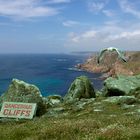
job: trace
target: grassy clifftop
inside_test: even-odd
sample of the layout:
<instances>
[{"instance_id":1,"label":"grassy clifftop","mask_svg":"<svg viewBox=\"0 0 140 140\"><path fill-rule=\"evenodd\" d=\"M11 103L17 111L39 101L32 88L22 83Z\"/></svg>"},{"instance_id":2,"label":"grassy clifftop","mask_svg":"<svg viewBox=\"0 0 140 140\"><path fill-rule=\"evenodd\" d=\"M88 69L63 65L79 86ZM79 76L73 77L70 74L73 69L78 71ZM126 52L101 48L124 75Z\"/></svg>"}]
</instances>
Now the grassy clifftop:
<instances>
[{"instance_id":1,"label":"grassy clifftop","mask_svg":"<svg viewBox=\"0 0 140 140\"><path fill-rule=\"evenodd\" d=\"M25 121L21 120L16 122L1 122L0 125L0 130L1 134L0 139L3 140L139 140L140 138L140 133L139 128L140 130L140 117L138 113L134 114L133 110L137 109L137 107L133 106L130 109L121 107L119 105L111 104L106 104L104 103L100 104L98 100L96 102L88 104L85 108L84 110L78 110L80 111L74 110L73 111L72 106L68 106L69 111L69 115L65 116L53 117L49 117L43 116L40 118L35 118L34 120L30 121Z\"/></svg>"}]
</instances>

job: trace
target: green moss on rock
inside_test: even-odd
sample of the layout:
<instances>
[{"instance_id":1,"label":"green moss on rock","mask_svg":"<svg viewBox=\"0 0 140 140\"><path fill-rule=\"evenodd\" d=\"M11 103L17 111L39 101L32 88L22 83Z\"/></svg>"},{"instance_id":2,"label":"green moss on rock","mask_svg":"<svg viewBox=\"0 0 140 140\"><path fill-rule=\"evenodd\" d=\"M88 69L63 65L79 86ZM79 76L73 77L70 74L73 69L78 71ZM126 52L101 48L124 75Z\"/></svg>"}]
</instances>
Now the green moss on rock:
<instances>
[{"instance_id":1,"label":"green moss on rock","mask_svg":"<svg viewBox=\"0 0 140 140\"><path fill-rule=\"evenodd\" d=\"M118 78L113 78L111 77L104 81L104 83L103 92L105 96L113 96L128 95L133 95L133 94L137 88L138 89L140 86L140 75L134 76L128 76L120 75L118 76L116 77Z\"/></svg>"},{"instance_id":2,"label":"green moss on rock","mask_svg":"<svg viewBox=\"0 0 140 140\"><path fill-rule=\"evenodd\" d=\"M40 91L39 88L34 85L26 83L26 82L16 79L13 79L11 83L8 88L8 89L1 97L1 104L6 101L11 102L18 102L33 103L37 103L37 115L43 115L41 114L45 113L45 104L43 102L42 96Z\"/></svg>"},{"instance_id":3,"label":"green moss on rock","mask_svg":"<svg viewBox=\"0 0 140 140\"><path fill-rule=\"evenodd\" d=\"M95 96L95 92L93 87L89 79L85 76L82 76L78 77L74 80L69 89L67 93L64 98L65 102L67 100L73 100L77 98L77 99L86 98L94 98Z\"/></svg>"}]
</instances>

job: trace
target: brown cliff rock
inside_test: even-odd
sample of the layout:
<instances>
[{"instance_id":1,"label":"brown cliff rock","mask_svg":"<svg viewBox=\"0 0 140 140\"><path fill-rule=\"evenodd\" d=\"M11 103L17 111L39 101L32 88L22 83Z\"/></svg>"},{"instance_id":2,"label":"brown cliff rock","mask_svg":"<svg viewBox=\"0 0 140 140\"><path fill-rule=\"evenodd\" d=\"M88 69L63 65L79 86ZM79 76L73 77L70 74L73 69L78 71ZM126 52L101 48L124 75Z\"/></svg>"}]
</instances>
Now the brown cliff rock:
<instances>
[{"instance_id":1,"label":"brown cliff rock","mask_svg":"<svg viewBox=\"0 0 140 140\"><path fill-rule=\"evenodd\" d=\"M97 58L98 54L95 55L90 57L90 58L86 60L84 64L79 64L78 63L77 68L85 70L90 72L99 73L104 73L102 77L100 78L106 79L108 77L114 77L119 74L127 75L131 75L140 74L140 51L138 52L127 52L126 51L125 56L127 60L127 62L126 63L121 61L118 57L116 53L108 53L110 52L105 53L103 61L99 64L97 64Z\"/></svg>"}]
</instances>

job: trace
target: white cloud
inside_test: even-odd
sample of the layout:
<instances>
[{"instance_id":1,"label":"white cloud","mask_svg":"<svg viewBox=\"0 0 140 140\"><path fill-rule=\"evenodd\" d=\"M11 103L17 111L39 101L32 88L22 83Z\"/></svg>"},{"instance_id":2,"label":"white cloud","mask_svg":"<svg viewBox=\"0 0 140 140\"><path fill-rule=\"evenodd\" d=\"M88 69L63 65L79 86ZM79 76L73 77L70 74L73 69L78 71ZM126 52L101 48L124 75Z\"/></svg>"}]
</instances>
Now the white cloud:
<instances>
[{"instance_id":1,"label":"white cloud","mask_svg":"<svg viewBox=\"0 0 140 140\"><path fill-rule=\"evenodd\" d=\"M110 41L113 41L123 39L131 39L137 37L139 37L140 40L140 30L135 30L137 31L131 31L133 32L127 31L122 32L119 34L114 35L110 35L104 40L108 42Z\"/></svg>"},{"instance_id":2,"label":"white cloud","mask_svg":"<svg viewBox=\"0 0 140 140\"><path fill-rule=\"evenodd\" d=\"M70 0L50 0L46 3L51 4L55 4L64 3L68 3L72 1Z\"/></svg>"},{"instance_id":3,"label":"white cloud","mask_svg":"<svg viewBox=\"0 0 140 140\"><path fill-rule=\"evenodd\" d=\"M71 32L68 34L68 39L69 37L70 41L77 43L81 40L79 40L80 38L78 37L81 37L75 34L77 33Z\"/></svg>"},{"instance_id":4,"label":"white cloud","mask_svg":"<svg viewBox=\"0 0 140 140\"><path fill-rule=\"evenodd\" d=\"M94 13L95 14L96 14L102 11L105 7L108 2L108 0L95 0L93 1L89 1L88 4L89 11Z\"/></svg>"},{"instance_id":5,"label":"white cloud","mask_svg":"<svg viewBox=\"0 0 140 140\"><path fill-rule=\"evenodd\" d=\"M88 2L88 5L89 11L95 14L101 13L108 17L113 17L117 14L116 13L115 11L111 9L107 9L106 6L108 4L109 0L100 0L96 1L97 0Z\"/></svg>"},{"instance_id":6,"label":"white cloud","mask_svg":"<svg viewBox=\"0 0 140 140\"><path fill-rule=\"evenodd\" d=\"M0 16L11 17L11 18L22 19L38 17L46 16L50 16L54 15L58 13L58 10L50 7L44 6L42 6L41 1L42 0L0 0Z\"/></svg>"},{"instance_id":7,"label":"white cloud","mask_svg":"<svg viewBox=\"0 0 140 140\"><path fill-rule=\"evenodd\" d=\"M131 2L127 0L118 0L120 6L123 12L131 14L135 16L136 17L140 18L140 9L138 8L140 5L140 1L138 0L134 0L136 1Z\"/></svg>"},{"instance_id":8,"label":"white cloud","mask_svg":"<svg viewBox=\"0 0 140 140\"><path fill-rule=\"evenodd\" d=\"M103 3L96 3L92 2L94 3L89 3L89 9L91 12L95 12L95 13L99 12L104 8L105 4Z\"/></svg>"},{"instance_id":9,"label":"white cloud","mask_svg":"<svg viewBox=\"0 0 140 140\"><path fill-rule=\"evenodd\" d=\"M98 31L90 30L85 32L80 36L83 38L94 38L96 36L97 32Z\"/></svg>"},{"instance_id":10,"label":"white cloud","mask_svg":"<svg viewBox=\"0 0 140 140\"><path fill-rule=\"evenodd\" d=\"M72 27L76 25L79 25L80 23L76 21L70 20L66 20L68 21L64 21L63 24L62 22L63 26L68 27Z\"/></svg>"},{"instance_id":11,"label":"white cloud","mask_svg":"<svg viewBox=\"0 0 140 140\"><path fill-rule=\"evenodd\" d=\"M140 41L140 25L136 25L134 29L134 26L132 26L132 28L126 26L126 28L125 28L122 26L121 26L115 22L114 22L107 24L103 24L105 25L101 28L92 29L85 31L81 33L77 33L73 32L69 34L68 39L68 44L71 46L79 47L80 50L80 48L83 50L98 50L102 48L107 47L113 46L118 48L121 49L140 50L140 45L139 47Z\"/></svg>"},{"instance_id":12,"label":"white cloud","mask_svg":"<svg viewBox=\"0 0 140 140\"><path fill-rule=\"evenodd\" d=\"M111 17L115 16L115 12L112 10L104 10L102 11L106 16Z\"/></svg>"},{"instance_id":13,"label":"white cloud","mask_svg":"<svg viewBox=\"0 0 140 140\"><path fill-rule=\"evenodd\" d=\"M81 41L81 40L94 39L94 37L96 37L97 32L93 30L90 30L79 34L77 34L73 32L69 34L69 36L73 42L77 43Z\"/></svg>"}]
</instances>

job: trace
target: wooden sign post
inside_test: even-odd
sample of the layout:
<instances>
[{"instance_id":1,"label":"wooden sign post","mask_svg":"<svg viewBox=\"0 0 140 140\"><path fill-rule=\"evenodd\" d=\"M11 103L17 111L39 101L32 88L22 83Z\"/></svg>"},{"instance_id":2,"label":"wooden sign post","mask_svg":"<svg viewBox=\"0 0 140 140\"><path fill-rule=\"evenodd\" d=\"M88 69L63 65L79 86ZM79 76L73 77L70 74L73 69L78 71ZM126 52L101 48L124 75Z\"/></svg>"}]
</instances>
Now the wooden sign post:
<instances>
[{"instance_id":1,"label":"wooden sign post","mask_svg":"<svg viewBox=\"0 0 140 140\"><path fill-rule=\"evenodd\" d=\"M35 103L30 103L14 102L4 102L2 105L1 111L0 113L0 117L16 118L32 119L36 112L37 104Z\"/></svg>"}]
</instances>

